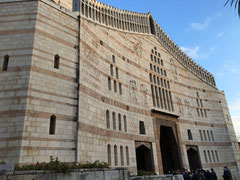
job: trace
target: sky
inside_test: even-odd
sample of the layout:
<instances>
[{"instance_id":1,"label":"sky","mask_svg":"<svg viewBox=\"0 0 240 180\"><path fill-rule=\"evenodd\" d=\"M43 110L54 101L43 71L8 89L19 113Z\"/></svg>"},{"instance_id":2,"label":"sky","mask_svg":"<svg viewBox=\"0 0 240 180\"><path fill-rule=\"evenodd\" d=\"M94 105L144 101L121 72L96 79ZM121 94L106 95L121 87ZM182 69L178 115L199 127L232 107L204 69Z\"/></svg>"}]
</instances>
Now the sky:
<instances>
[{"instance_id":1,"label":"sky","mask_svg":"<svg viewBox=\"0 0 240 180\"><path fill-rule=\"evenodd\" d=\"M240 56L240 19L234 9L229 6L224 6L226 0L203 0L199 1L187 0L109 0L100 0L100 2L122 9L143 13L151 12L154 18L157 22L175 43L187 53L195 61L214 75L218 89L220 90L224 90L229 107L231 116L237 136L240 136Z\"/></svg>"}]
</instances>

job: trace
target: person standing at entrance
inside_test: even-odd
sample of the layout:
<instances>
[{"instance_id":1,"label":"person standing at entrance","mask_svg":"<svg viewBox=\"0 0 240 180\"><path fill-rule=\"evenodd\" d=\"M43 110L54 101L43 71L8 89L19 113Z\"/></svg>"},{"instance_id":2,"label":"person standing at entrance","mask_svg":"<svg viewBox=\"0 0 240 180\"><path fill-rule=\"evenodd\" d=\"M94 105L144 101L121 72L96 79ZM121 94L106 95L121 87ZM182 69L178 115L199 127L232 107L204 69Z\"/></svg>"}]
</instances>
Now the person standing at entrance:
<instances>
[{"instance_id":1,"label":"person standing at entrance","mask_svg":"<svg viewBox=\"0 0 240 180\"><path fill-rule=\"evenodd\" d=\"M217 176L215 170L214 172L213 168L211 168L211 172L213 179L213 180L217 180Z\"/></svg>"},{"instance_id":2,"label":"person standing at entrance","mask_svg":"<svg viewBox=\"0 0 240 180\"><path fill-rule=\"evenodd\" d=\"M223 172L224 170L223 175L224 180L232 180L232 176L230 170L226 167L224 167Z\"/></svg>"}]
</instances>

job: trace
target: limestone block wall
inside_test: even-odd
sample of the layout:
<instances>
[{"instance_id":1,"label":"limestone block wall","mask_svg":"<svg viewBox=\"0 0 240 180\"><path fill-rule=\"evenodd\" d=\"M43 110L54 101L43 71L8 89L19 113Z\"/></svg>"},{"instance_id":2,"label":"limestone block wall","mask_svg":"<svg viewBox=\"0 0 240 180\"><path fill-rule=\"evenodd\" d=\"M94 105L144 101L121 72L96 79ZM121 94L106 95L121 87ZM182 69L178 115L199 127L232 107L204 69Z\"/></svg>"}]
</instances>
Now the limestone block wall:
<instances>
[{"instance_id":1,"label":"limestone block wall","mask_svg":"<svg viewBox=\"0 0 240 180\"><path fill-rule=\"evenodd\" d=\"M35 4L38 10L35 19L36 23L34 31L35 32L31 63L31 71L29 75L29 82L28 96L23 134L22 149L19 161L20 164L41 162L50 160L50 156L59 157L59 160L67 162L75 162L76 143L77 99L77 71L78 67L77 52L76 46L78 45L77 37L78 31L78 22L75 15L71 13L52 2L48 1L35 1L28 4ZM50 133L51 118L55 119L53 126L54 132ZM55 61L58 55L58 62Z\"/></svg>"},{"instance_id":2,"label":"limestone block wall","mask_svg":"<svg viewBox=\"0 0 240 180\"><path fill-rule=\"evenodd\" d=\"M27 139L29 137L23 136L23 131L27 130L25 121L26 119L26 109L29 99L28 94L31 65L33 50L34 35L37 15L37 3L21 2L11 3L7 1L1 1L0 4L0 56L0 160L10 163L14 163L18 162L21 153L21 149L24 148L23 139ZM8 64L5 70L4 66L6 54L8 57Z\"/></svg>"}]
</instances>

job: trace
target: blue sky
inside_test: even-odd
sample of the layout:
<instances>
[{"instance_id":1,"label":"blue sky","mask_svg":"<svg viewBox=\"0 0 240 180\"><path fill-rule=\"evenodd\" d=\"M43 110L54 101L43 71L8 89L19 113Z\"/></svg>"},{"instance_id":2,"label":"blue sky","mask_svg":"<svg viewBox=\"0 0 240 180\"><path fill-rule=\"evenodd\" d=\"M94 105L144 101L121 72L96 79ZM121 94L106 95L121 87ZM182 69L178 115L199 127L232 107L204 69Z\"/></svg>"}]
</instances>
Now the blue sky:
<instances>
[{"instance_id":1,"label":"blue sky","mask_svg":"<svg viewBox=\"0 0 240 180\"><path fill-rule=\"evenodd\" d=\"M100 0L100 2L122 9L144 13L151 12L153 16L158 23L171 38L191 57L198 63L205 68L215 76L217 87L225 92L236 133L240 136L240 66L239 62L240 58L240 32L240 19L233 8L232 9L228 6L224 7L225 1L227 0L203 0L199 1L181 0L167 0L163 1L157 0Z\"/></svg>"}]
</instances>

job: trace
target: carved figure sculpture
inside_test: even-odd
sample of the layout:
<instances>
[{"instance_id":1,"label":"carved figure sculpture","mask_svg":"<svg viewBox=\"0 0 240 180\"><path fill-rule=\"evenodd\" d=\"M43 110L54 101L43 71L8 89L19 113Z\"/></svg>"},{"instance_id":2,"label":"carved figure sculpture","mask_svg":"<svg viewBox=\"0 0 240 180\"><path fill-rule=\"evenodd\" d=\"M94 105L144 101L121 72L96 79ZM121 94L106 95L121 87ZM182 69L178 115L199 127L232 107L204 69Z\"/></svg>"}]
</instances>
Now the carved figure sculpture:
<instances>
[{"instance_id":1,"label":"carved figure sculpture","mask_svg":"<svg viewBox=\"0 0 240 180\"><path fill-rule=\"evenodd\" d=\"M143 93L142 103L144 104L148 104L147 101L147 92L148 94L147 86L143 84L142 85L141 83L140 88Z\"/></svg>"},{"instance_id":2,"label":"carved figure sculpture","mask_svg":"<svg viewBox=\"0 0 240 180\"><path fill-rule=\"evenodd\" d=\"M130 80L129 84L130 92L129 90L131 101L133 102L137 102L137 100L138 102L136 93L137 85L135 80Z\"/></svg>"}]
</instances>

